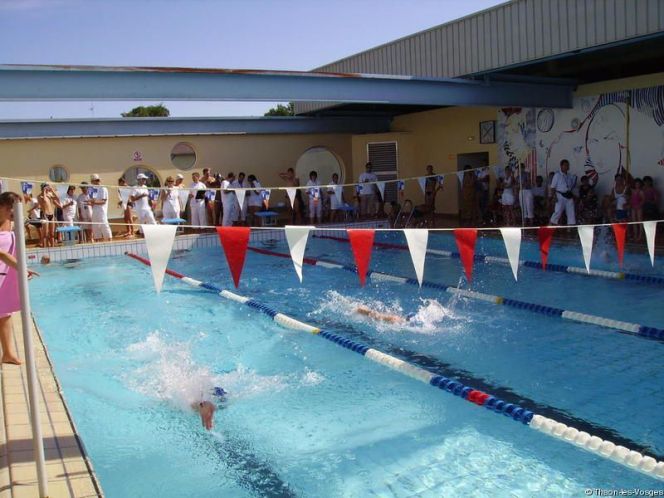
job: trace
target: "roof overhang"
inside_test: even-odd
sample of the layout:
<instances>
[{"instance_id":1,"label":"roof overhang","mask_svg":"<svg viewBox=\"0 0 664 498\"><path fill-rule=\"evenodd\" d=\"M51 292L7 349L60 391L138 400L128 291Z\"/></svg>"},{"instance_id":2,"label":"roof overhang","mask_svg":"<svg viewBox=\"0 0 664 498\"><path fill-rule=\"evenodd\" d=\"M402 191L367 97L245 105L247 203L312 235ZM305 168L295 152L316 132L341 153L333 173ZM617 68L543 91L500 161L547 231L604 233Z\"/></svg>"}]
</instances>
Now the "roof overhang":
<instances>
[{"instance_id":1,"label":"roof overhang","mask_svg":"<svg viewBox=\"0 0 664 498\"><path fill-rule=\"evenodd\" d=\"M474 81L462 79L434 79L396 76L283 71L130 67L67 66L0 65L0 101L118 100L157 101L296 101L431 106L537 106L571 108L574 85L567 82Z\"/></svg>"},{"instance_id":2,"label":"roof overhang","mask_svg":"<svg viewBox=\"0 0 664 498\"><path fill-rule=\"evenodd\" d=\"M296 117L238 117L236 118L128 118L94 119L29 120L0 121L0 140L59 138L82 138L105 137L143 136L223 135L266 134L306 134L343 133L358 134L387 132L390 128L390 117L330 117L318 118Z\"/></svg>"}]
</instances>

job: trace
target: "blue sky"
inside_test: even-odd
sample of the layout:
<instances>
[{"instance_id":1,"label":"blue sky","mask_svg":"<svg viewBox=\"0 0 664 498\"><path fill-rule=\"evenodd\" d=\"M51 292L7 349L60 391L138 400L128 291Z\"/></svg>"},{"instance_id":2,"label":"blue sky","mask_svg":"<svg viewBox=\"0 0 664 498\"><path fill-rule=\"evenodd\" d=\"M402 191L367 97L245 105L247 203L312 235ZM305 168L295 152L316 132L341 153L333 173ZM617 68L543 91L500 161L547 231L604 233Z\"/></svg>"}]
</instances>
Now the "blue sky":
<instances>
[{"instance_id":1,"label":"blue sky","mask_svg":"<svg viewBox=\"0 0 664 498\"><path fill-rule=\"evenodd\" d=\"M416 0L412 2L391 0L40 0L0 0L0 64L81 64L308 70L369 48L501 3L497 0ZM119 117L120 113L144 102L80 102L14 103L0 102L0 119L87 117ZM220 116L261 115L275 103L255 102L166 102L173 116Z\"/></svg>"}]
</instances>

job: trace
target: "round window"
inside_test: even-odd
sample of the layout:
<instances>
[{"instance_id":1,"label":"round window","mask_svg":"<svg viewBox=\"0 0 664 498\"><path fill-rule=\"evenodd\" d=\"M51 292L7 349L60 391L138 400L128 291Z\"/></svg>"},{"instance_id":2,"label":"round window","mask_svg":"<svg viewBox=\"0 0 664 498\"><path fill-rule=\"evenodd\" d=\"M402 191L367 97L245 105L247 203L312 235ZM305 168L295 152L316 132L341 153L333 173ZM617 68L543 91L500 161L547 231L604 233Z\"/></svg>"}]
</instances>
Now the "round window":
<instances>
[{"instance_id":1,"label":"round window","mask_svg":"<svg viewBox=\"0 0 664 498\"><path fill-rule=\"evenodd\" d=\"M69 181L69 174L65 167L60 165L54 165L49 170L49 177L50 181L55 182L61 183Z\"/></svg>"},{"instance_id":2,"label":"round window","mask_svg":"<svg viewBox=\"0 0 664 498\"><path fill-rule=\"evenodd\" d=\"M296 175L300 180L301 184L305 185L309 179L309 174L312 170L317 172L317 178L320 183L324 185L330 182L334 173L339 174L339 183L343 183L344 179L343 167L339 159L333 152L326 148L321 146L317 146L309 149L302 154L296 164Z\"/></svg>"},{"instance_id":3,"label":"round window","mask_svg":"<svg viewBox=\"0 0 664 498\"><path fill-rule=\"evenodd\" d=\"M127 184L132 186L137 184L137 175L141 173L148 176L147 185L149 187L160 187L161 185L160 180L158 176L155 172L148 168L141 166L132 166L126 170L122 176L126 180Z\"/></svg>"},{"instance_id":4,"label":"round window","mask_svg":"<svg viewBox=\"0 0 664 498\"><path fill-rule=\"evenodd\" d=\"M179 142L172 148L170 156L172 164L177 168L181 170L187 170L192 168L196 161L196 154L192 146L183 142Z\"/></svg>"}]
</instances>

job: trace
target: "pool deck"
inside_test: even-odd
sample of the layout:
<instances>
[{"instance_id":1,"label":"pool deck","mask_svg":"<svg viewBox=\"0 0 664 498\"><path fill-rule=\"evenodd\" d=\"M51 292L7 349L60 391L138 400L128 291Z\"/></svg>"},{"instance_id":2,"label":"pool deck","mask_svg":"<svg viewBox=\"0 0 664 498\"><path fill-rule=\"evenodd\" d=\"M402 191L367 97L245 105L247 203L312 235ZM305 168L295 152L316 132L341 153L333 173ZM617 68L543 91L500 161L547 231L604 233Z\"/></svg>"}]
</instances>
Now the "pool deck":
<instances>
[{"instance_id":1,"label":"pool deck","mask_svg":"<svg viewBox=\"0 0 664 498\"><path fill-rule=\"evenodd\" d=\"M62 498L103 497L103 493L64 400L40 335L34 326L33 335L37 373L40 384L40 410L48 480L49 498ZM0 498L39 498L35 460L32 445L32 432L29 413L27 378L25 363L19 366L4 364L0 367L0 379L2 394L0 398L0 481ZM25 359L20 313L15 313L11 320L14 344L20 358Z\"/></svg>"}]
</instances>

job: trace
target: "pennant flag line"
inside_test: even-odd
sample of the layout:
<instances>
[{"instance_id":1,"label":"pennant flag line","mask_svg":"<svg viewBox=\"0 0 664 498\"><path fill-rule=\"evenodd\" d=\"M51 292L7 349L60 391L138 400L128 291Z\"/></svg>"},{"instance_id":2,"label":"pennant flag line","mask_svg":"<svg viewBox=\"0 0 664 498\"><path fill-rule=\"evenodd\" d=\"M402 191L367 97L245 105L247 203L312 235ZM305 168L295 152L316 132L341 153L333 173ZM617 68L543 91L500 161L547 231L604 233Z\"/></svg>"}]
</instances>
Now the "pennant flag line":
<instances>
[{"instance_id":1,"label":"pennant flag line","mask_svg":"<svg viewBox=\"0 0 664 498\"><path fill-rule=\"evenodd\" d=\"M174 242L177 227L174 225L160 225L149 224L140 226L144 235L154 283L157 293L161 292L165 273Z\"/></svg>"},{"instance_id":2,"label":"pennant flag line","mask_svg":"<svg viewBox=\"0 0 664 498\"><path fill-rule=\"evenodd\" d=\"M28 182L21 182L21 189L23 194L30 195L32 192L33 188L33 184Z\"/></svg>"},{"instance_id":3,"label":"pennant flag line","mask_svg":"<svg viewBox=\"0 0 664 498\"><path fill-rule=\"evenodd\" d=\"M316 227L311 226L297 226L285 225L285 233L294 267L301 284L303 279L302 274L302 264L307 241L310 230Z\"/></svg>"},{"instance_id":4,"label":"pennant flag line","mask_svg":"<svg viewBox=\"0 0 664 498\"><path fill-rule=\"evenodd\" d=\"M516 282L518 280L517 276L519 263L520 245L521 243L522 233L520 228L500 228L501 234L502 234L508 257L513 274Z\"/></svg>"},{"instance_id":5,"label":"pennant flag line","mask_svg":"<svg viewBox=\"0 0 664 498\"><path fill-rule=\"evenodd\" d=\"M626 234L627 225L623 223L613 223L612 227L615 237L619 263L620 270L623 268L624 250Z\"/></svg>"},{"instance_id":6,"label":"pennant flag line","mask_svg":"<svg viewBox=\"0 0 664 498\"><path fill-rule=\"evenodd\" d=\"M362 287L365 285L367 272L370 264L371 254L374 238L374 229L348 229L347 232L350 242L355 260L360 283Z\"/></svg>"},{"instance_id":7,"label":"pennant flag line","mask_svg":"<svg viewBox=\"0 0 664 498\"><path fill-rule=\"evenodd\" d=\"M590 262L592 251L594 232L594 227L588 226L577 226L579 237L581 241L584 261L588 274L590 269Z\"/></svg>"},{"instance_id":8,"label":"pennant flag line","mask_svg":"<svg viewBox=\"0 0 664 498\"><path fill-rule=\"evenodd\" d=\"M468 282L472 282L472 273L475 247L478 229L455 229L454 232L456 243L459 250L460 256Z\"/></svg>"},{"instance_id":9,"label":"pennant flag line","mask_svg":"<svg viewBox=\"0 0 664 498\"><path fill-rule=\"evenodd\" d=\"M239 285L240 278L245 260L250 234L250 227L216 227L217 232L226 257L227 262L232 275L236 289Z\"/></svg>"},{"instance_id":10,"label":"pennant flag line","mask_svg":"<svg viewBox=\"0 0 664 498\"><path fill-rule=\"evenodd\" d=\"M543 226L538 229L538 237L540 249L540 254L542 265L542 269L546 270L547 261L554 231L554 228Z\"/></svg>"},{"instance_id":11,"label":"pennant flag line","mask_svg":"<svg viewBox=\"0 0 664 498\"><path fill-rule=\"evenodd\" d=\"M462 186L463 185L464 171L457 171L456 174L457 177L460 185Z\"/></svg>"},{"instance_id":12,"label":"pennant flag line","mask_svg":"<svg viewBox=\"0 0 664 498\"><path fill-rule=\"evenodd\" d=\"M242 212L244 207L244 202L246 194L246 190L242 189L237 189L235 191L237 199L238 202L240 207L240 211Z\"/></svg>"},{"instance_id":13,"label":"pennant flag line","mask_svg":"<svg viewBox=\"0 0 664 498\"><path fill-rule=\"evenodd\" d=\"M376 183L376 187L377 186L380 193L381 199L384 199L385 182L384 181L380 181Z\"/></svg>"},{"instance_id":14,"label":"pennant flag line","mask_svg":"<svg viewBox=\"0 0 664 498\"><path fill-rule=\"evenodd\" d=\"M121 201L123 210L126 209L129 199L131 193L131 189L127 188L120 188L119 190L119 194Z\"/></svg>"},{"instance_id":15,"label":"pennant flag line","mask_svg":"<svg viewBox=\"0 0 664 498\"><path fill-rule=\"evenodd\" d=\"M426 192L426 184L427 178L425 177L420 177L416 180L418 180L418 183L421 189L423 194L427 193Z\"/></svg>"},{"instance_id":16,"label":"pennant flag line","mask_svg":"<svg viewBox=\"0 0 664 498\"><path fill-rule=\"evenodd\" d=\"M420 289L422 285L424 268L428 239L428 230L424 229L404 229L403 231L406 238L411 258L413 263Z\"/></svg>"},{"instance_id":17,"label":"pennant flag line","mask_svg":"<svg viewBox=\"0 0 664 498\"><path fill-rule=\"evenodd\" d=\"M190 194L189 190L183 189L179 189L178 195L180 206L181 211L185 212L184 211L186 207L187 203L189 199L189 194ZM180 214L183 215L183 213Z\"/></svg>"},{"instance_id":18,"label":"pennant flag line","mask_svg":"<svg viewBox=\"0 0 664 498\"><path fill-rule=\"evenodd\" d=\"M68 189L68 185L63 185L61 184L56 186L57 194L61 201L65 199L67 194Z\"/></svg>"},{"instance_id":19,"label":"pennant flag line","mask_svg":"<svg viewBox=\"0 0 664 498\"><path fill-rule=\"evenodd\" d=\"M441 188L444 184L445 175L444 177L444 175L438 175L438 183Z\"/></svg>"},{"instance_id":20,"label":"pennant flag line","mask_svg":"<svg viewBox=\"0 0 664 498\"><path fill-rule=\"evenodd\" d=\"M655 248L655 240L657 221L647 221L643 222L643 226L646 237L647 245L651 261L652 266L654 267Z\"/></svg>"},{"instance_id":21,"label":"pennant flag line","mask_svg":"<svg viewBox=\"0 0 664 498\"><path fill-rule=\"evenodd\" d=\"M343 200L343 187L341 186L335 185L334 188L334 194L337 200L337 202L341 203Z\"/></svg>"}]
</instances>

